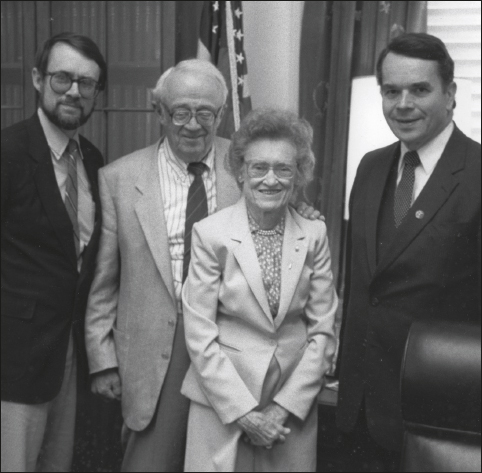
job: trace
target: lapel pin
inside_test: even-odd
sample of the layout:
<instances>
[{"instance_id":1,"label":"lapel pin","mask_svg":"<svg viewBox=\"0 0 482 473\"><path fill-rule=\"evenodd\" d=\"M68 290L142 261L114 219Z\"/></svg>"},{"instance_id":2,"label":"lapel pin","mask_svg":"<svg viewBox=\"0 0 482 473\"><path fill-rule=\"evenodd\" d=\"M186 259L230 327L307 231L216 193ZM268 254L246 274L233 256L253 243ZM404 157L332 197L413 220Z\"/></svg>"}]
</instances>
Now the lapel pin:
<instances>
[{"instance_id":1,"label":"lapel pin","mask_svg":"<svg viewBox=\"0 0 482 473\"><path fill-rule=\"evenodd\" d=\"M288 267L289 271L292 267L292 264L290 263Z\"/></svg>"},{"instance_id":2,"label":"lapel pin","mask_svg":"<svg viewBox=\"0 0 482 473\"><path fill-rule=\"evenodd\" d=\"M295 248L296 253L297 252L299 251L299 247L297 245Z\"/></svg>"},{"instance_id":3,"label":"lapel pin","mask_svg":"<svg viewBox=\"0 0 482 473\"><path fill-rule=\"evenodd\" d=\"M417 210L415 214L416 218L421 220L422 219L423 219L425 215L423 211L421 210Z\"/></svg>"}]
</instances>

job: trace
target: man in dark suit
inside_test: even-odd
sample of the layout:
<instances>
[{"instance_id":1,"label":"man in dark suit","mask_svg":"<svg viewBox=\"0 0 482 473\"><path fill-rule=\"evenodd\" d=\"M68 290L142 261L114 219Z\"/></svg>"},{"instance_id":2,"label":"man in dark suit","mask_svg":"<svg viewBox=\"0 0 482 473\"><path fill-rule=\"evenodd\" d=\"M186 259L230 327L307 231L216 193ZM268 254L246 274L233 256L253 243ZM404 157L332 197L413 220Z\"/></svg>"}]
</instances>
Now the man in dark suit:
<instances>
[{"instance_id":1,"label":"man in dark suit","mask_svg":"<svg viewBox=\"0 0 482 473\"><path fill-rule=\"evenodd\" d=\"M37 54L32 74L33 84L39 95L39 108L31 118L3 130L1 134L1 415L1 471L70 471L74 437L77 365L86 357L83 339L84 312L93 275L100 229L100 212L96 173L103 163L102 153L76 131L92 114L98 92L104 88L106 77L106 64L97 46L87 37L69 33L62 33L46 41Z\"/></svg>"},{"instance_id":2,"label":"man in dark suit","mask_svg":"<svg viewBox=\"0 0 482 473\"><path fill-rule=\"evenodd\" d=\"M394 39L380 55L377 66L377 75L381 90L385 118L399 142L367 154L359 166L350 201L350 224L348 246L348 273L341 359L339 402L337 416L338 426L345 431L355 430L363 438L371 437L381 472L397 468L402 441L402 423L399 381L404 348L411 323L417 320L480 321L481 146L463 134L452 121L456 89L453 79L454 64L441 40L426 34L407 34Z\"/></svg>"}]
</instances>

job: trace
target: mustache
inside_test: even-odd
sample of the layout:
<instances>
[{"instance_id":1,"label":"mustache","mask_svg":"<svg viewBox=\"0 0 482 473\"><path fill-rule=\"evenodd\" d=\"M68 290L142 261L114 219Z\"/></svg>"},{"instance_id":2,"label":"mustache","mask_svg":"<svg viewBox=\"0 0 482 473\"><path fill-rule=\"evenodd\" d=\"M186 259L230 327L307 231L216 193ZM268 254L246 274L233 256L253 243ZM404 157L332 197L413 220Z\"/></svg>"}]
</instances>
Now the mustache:
<instances>
[{"instance_id":1,"label":"mustache","mask_svg":"<svg viewBox=\"0 0 482 473\"><path fill-rule=\"evenodd\" d=\"M78 99L74 99L67 98L59 100L59 104L61 104L71 106L81 109L83 108L81 105L80 100Z\"/></svg>"}]
</instances>

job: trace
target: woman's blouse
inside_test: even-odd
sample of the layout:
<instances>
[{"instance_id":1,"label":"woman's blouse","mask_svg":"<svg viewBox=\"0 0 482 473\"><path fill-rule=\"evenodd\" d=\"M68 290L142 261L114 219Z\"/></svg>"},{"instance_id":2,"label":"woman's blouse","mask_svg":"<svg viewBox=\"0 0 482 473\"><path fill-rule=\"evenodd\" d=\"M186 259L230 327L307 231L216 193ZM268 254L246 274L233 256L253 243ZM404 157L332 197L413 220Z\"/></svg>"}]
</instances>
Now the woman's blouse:
<instances>
[{"instance_id":1,"label":"woman's blouse","mask_svg":"<svg viewBox=\"0 0 482 473\"><path fill-rule=\"evenodd\" d=\"M285 226L285 216L276 227L271 230L262 230L248 212L249 226L254 243L259 264L261 268L264 287L266 292L271 313L274 319L277 314L279 309L281 282L281 267L283 238Z\"/></svg>"}]
</instances>

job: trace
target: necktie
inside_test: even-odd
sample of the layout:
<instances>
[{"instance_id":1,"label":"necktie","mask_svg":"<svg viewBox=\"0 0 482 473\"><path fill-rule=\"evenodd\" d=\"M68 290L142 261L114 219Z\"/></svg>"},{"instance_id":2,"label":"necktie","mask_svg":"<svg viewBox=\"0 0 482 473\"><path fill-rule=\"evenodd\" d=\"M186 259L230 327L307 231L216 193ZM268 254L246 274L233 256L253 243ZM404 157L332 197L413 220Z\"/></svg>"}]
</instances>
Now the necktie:
<instances>
[{"instance_id":1,"label":"necktie","mask_svg":"<svg viewBox=\"0 0 482 473\"><path fill-rule=\"evenodd\" d=\"M394 213L395 226L398 228L407 214L412 204L413 191L415 180L415 169L421 162L418 153L415 151L408 151L404 156L404 167L401 180L395 192Z\"/></svg>"},{"instance_id":2,"label":"necktie","mask_svg":"<svg viewBox=\"0 0 482 473\"><path fill-rule=\"evenodd\" d=\"M187 276L189 267L191 251L191 236L193 224L205 218L208 214L207 196L202 176L207 167L204 163L198 162L188 164L188 172L195 176L194 180L190 186L188 193L188 197L186 209L185 234L184 241L183 275L183 283Z\"/></svg>"},{"instance_id":3,"label":"necktie","mask_svg":"<svg viewBox=\"0 0 482 473\"><path fill-rule=\"evenodd\" d=\"M77 168L77 160L81 158L77 148L77 144L75 140L70 139L66 150L64 151L63 156L66 160L68 164L68 174L66 187L65 206L73 226L74 238L77 258L79 257L80 251L80 239L78 217L78 191Z\"/></svg>"}]
</instances>

